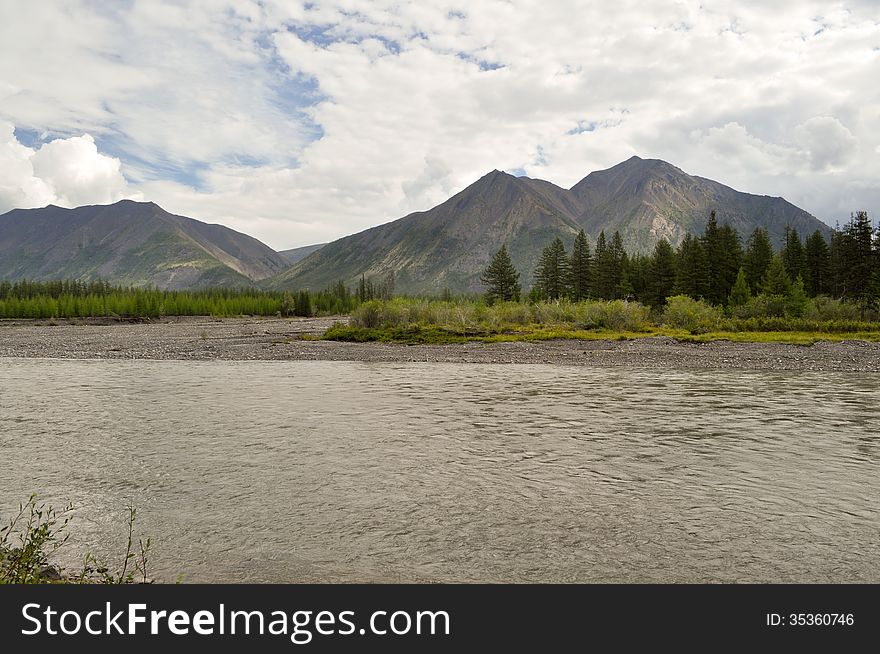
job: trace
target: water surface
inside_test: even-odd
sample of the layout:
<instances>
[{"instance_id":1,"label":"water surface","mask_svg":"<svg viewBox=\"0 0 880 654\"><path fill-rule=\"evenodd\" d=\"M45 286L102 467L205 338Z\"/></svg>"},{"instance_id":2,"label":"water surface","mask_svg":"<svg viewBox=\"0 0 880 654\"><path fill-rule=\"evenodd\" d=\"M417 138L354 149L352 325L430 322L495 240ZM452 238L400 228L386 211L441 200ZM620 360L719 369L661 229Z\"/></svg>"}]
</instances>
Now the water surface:
<instances>
[{"instance_id":1,"label":"water surface","mask_svg":"<svg viewBox=\"0 0 880 654\"><path fill-rule=\"evenodd\" d=\"M658 371L530 365L421 364L414 363L101 361L2 359L0 363L0 510L3 516L33 491L56 504L72 501L77 507L66 564L88 548L106 556L121 552L126 534L122 509L131 498L139 510L139 530L155 540L153 574L168 582L183 574L188 581L531 581L536 582L783 581L880 581L880 447L879 374Z\"/></svg>"}]
</instances>

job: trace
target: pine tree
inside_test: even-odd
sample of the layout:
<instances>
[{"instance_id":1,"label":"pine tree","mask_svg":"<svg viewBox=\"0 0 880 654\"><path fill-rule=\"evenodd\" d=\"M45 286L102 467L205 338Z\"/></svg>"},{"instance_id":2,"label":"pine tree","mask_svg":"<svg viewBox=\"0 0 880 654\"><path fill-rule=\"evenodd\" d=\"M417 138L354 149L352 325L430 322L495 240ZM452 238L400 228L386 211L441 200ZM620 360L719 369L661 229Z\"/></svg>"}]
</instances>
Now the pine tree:
<instances>
[{"instance_id":1,"label":"pine tree","mask_svg":"<svg viewBox=\"0 0 880 654\"><path fill-rule=\"evenodd\" d=\"M820 231L816 230L806 241L804 250L805 272L805 289L809 297L813 297L830 292L829 249L827 242Z\"/></svg>"},{"instance_id":2,"label":"pine tree","mask_svg":"<svg viewBox=\"0 0 880 654\"><path fill-rule=\"evenodd\" d=\"M784 244L782 251L782 256L786 271L790 279L794 280L799 276L803 276L805 267L803 247L798 232L787 225L785 229Z\"/></svg>"},{"instance_id":3,"label":"pine tree","mask_svg":"<svg viewBox=\"0 0 880 654\"><path fill-rule=\"evenodd\" d=\"M859 305L862 310L862 316L877 303L877 268L874 230L866 211L860 211L852 215L850 221L841 234L841 240L843 259L839 262L844 267L842 272L844 291L843 296Z\"/></svg>"},{"instance_id":4,"label":"pine tree","mask_svg":"<svg viewBox=\"0 0 880 654\"><path fill-rule=\"evenodd\" d=\"M736 281L739 271L743 264L743 250L739 233L729 224L720 226L719 235L721 245L722 259L719 265L718 277L719 281L719 287L718 291L723 303L728 297Z\"/></svg>"},{"instance_id":5,"label":"pine tree","mask_svg":"<svg viewBox=\"0 0 880 654\"><path fill-rule=\"evenodd\" d=\"M608 246L604 231L600 231L596 244L594 260L594 295L600 299L613 299L615 290L614 271L613 272L614 264L613 256Z\"/></svg>"},{"instance_id":6,"label":"pine tree","mask_svg":"<svg viewBox=\"0 0 880 654\"><path fill-rule=\"evenodd\" d=\"M628 256L622 244L622 238L619 232L615 231L613 235L609 249L611 266L610 270L610 274L613 290L612 299L620 299L628 297L633 292L627 275L628 269Z\"/></svg>"},{"instance_id":7,"label":"pine tree","mask_svg":"<svg viewBox=\"0 0 880 654\"><path fill-rule=\"evenodd\" d=\"M570 264L570 284L572 300L576 302L589 298L592 290L592 261L589 244L585 234L582 229L575 239Z\"/></svg>"},{"instance_id":8,"label":"pine tree","mask_svg":"<svg viewBox=\"0 0 880 654\"><path fill-rule=\"evenodd\" d=\"M676 280L676 259L674 250L666 239L661 239L655 246L649 265L650 274L646 296L647 302L653 306L661 306L665 304L667 297L673 296Z\"/></svg>"},{"instance_id":9,"label":"pine tree","mask_svg":"<svg viewBox=\"0 0 880 654\"><path fill-rule=\"evenodd\" d=\"M512 301L519 300L521 291L519 280L520 274L513 265L505 245L502 245L501 249L495 254L490 264L481 277L481 281L488 286L486 297L487 301L491 303L495 301Z\"/></svg>"},{"instance_id":10,"label":"pine tree","mask_svg":"<svg viewBox=\"0 0 880 654\"><path fill-rule=\"evenodd\" d=\"M785 296L788 294L791 287L791 281L786 271L784 262L781 255L775 255L771 261L762 284L762 291L768 295Z\"/></svg>"},{"instance_id":11,"label":"pine tree","mask_svg":"<svg viewBox=\"0 0 880 654\"><path fill-rule=\"evenodd\" d=\"M558 236L550 245L544 248L535 271L535 285L540 291L543 299L556 300L568 295L568 285L570 277L569 259L566 253L564 244Z\"/></svg>"},{"instance_id":12,"label":"pine tree","mask_svg":"<svg viewBox=\"0 0 880 654\"><path fill-rule=\"evenodd\" d=\"M695 299L705 298L709 285L709 272L707 258L701 240L688 233L680 245L677 256L678 264L676 282L676 293L687 295Z\"/></svg>"},{"instance_id":13,"label":"pine tree","mask_svg":"<svg viewBox=\"0 0 880 654\"><path fill-rule=\"evenodd\" d=\"M786 313L791 316L798 317L802 317L809 301L805 289L805 285L802 277L799 275L791 285L786 296L785 305Z\"/></svg>"},{"instance_id":14,"label":"pine tree","mask_svg":"<svg viewBox=\"0 0 880 654\"><path fill-rule=\"evenodd\" d=\"M650 256L640 254L636 254L628 257L628 264L625 273L626 279L625 284L632 296L639 301L644 303L648 303L647 299L652 280L651 265L652 260Z\"/></svg>"},{"instance_id":15,"label":"pine tree","mask_svg":"<svg viewBox=\"0 0 880 654\"><path fill-rule=\"evenodd\" d=\"M766 230L758 226L749 238L743 261L743 266L747 281L753 293L759 293L765 275L774 255L773 248Z\"/></svg>"},{"instance_id":16,"label":"pine tree","mask_svg":"<svg viewBox=\"0 0 880 654\"><path fill-rule=\"evenodd\" d=\"M828 269L828 284L831 295L837 298L843 298L846 294L846 279L847 275L846 266L846 261L848 245L838 225L832 234L829 246Z\"/></svg>"},{"instance_id":17,"label":"pine tree","mask_svg":"<svg viewBox=\"0 0 880 654\"><path fill-rule=\"evenodd\" d=\"M706 292L706 299L713 304L722 304L727 297L724 288L723 270L724 264L724 254L717 222L716 212L712 210L703 235L700 239L706 255L708 270L708 286Z\"/></svg>"},{"instance_id":18,"label":"pine tree","mask_svg":"<svg viewBox=\"0 0 880 654\"><path fill-rule=\"evenodd\" d=\"M750 289L746 279L744 270L740 268L728 299L728 306L732 308L742 306L748 303L752 297Z\"/></svg>"},{"instance_id":19,"label":"pine tree","mask_svg":"<svg viewBox=\"0 0 880 654\"><path fill-rule=\"evenodd\" d=\"M382 282L379 283L379 294L380 298L387 301L393 298L395 286L395 275L394 271L391 271Z\"/></svg>"},{"instance_id":20,"label":"pine tree","mask_svg":"<svg viewBox=\"0 0 880 654\"><path fill-rule=\"evenodd\" d=\"M306 290L300 290L295 297L294 310L294 315L301 317L309 317L313 315L311 299L309 292Z\"/></svg>"}]
</instances>

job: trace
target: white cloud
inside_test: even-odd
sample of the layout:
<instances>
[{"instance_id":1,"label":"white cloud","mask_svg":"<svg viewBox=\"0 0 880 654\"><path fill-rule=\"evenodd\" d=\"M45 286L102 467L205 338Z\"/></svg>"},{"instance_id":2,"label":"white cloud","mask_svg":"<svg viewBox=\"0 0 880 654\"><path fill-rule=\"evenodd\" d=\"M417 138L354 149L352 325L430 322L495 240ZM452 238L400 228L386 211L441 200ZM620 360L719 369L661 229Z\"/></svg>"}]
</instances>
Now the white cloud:
<instances>
[{"instance_id":1,"label":"white cloud","mask_svg":"<svg viewBox=\"0 0 880 654\"><path fill-rule=\"evenodd\" d=\"M132 186L171 211L231 225L280 248L335 238L436 204L493 168L519 170L569 187L593 169L610 166L634 154L662 158L688 171L752 192L783 196L830 222L857 207L880 213L873 171L880 170L880 93L874 79L880 59L880 27L871 3L787 0L771 3L618 0L613 7L569 1L485 0L480 2L371 0L281 1L229 0L145 1L101 7L85 0L0 7L0 119L63 137L93 134L99 144L111 143ZM22 200L43 197L39 181L15 191ZM22 167L21 151L11 146L4 159Z\"/></svg>"},{"instance_id":2,"label":"white cloud","mask_svg":"<svg viewBox=\"0 0 880 654\"><path fill-rule=\"evenodd\" d=\"M852 133L837 118L826 116L812 118L795 128L795 136L798 142L809 155L810 163L813 170L822 171L841 168L852 161L858 150L858 141Z\"/></svg>"},{"instance_id":3,"label":"white cloud","mask_svg":"<svg viewBox=\"0 0 880 654\"><path fill-rule=\"evenodd\" d=\"M0 122L0 213L15 208L41 207L50 204L71 207L87 204L108 204L124 198L141 199L141 194L129 188L120 170L121 160L99 153L93 138L89 135L53 140L43 145L37 150L22 145L16 138L11 124Z\"/></svg>"}]
</instances>

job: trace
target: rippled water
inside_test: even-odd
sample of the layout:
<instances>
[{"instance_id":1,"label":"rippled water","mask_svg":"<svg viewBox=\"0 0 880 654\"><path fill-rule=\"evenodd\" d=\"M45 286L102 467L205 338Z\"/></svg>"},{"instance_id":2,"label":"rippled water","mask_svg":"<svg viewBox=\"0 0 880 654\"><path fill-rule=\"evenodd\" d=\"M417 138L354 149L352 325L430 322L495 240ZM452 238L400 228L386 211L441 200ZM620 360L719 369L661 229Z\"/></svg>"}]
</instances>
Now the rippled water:
<instances>
[{"instance_id":1,"label":"rippled water","mask_svg":"<svg viewBox=\"0 0 880 654\"><path fill-rule=\"evenodd\" d=\"M88 548L104 554L121 551L124 535L123 508L130 497L138 509L140 530L154 539L155 574L163 580L218 581L880 581L880 374L655 371L542 366L309 362L60 361L0 359L0 509L4 516L33 491L58 504L70 500L78 507L68 557Z\"/></svg>"}]
</instances>

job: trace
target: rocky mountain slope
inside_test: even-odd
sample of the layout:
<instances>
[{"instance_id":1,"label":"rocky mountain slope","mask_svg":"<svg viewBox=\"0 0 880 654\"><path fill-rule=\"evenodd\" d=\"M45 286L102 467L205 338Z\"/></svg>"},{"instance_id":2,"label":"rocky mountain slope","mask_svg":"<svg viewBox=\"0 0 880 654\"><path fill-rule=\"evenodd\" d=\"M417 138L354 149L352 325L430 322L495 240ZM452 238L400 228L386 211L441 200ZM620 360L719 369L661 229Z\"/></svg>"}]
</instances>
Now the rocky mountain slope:
<instances>
[{"instance_id":1,"label":"rocky mountain slope","mask_svg":"<svg viewBox=\"0 0 880 654\"><path fill-rule=\"evenodd\" d=\"M116 284L180 289L204 286L248 286L288 268L288 262L272 249L254 238L220 225L208 224L189 218L170 214L154 204L124 200L111 205L98 205L66 209L51 205L41 209L16 209L0 216L0 279L12 280L19 279L45 280L54 279L104 279Z\"/></svg>"},{"instance_id":2,"label":"rocky mountain slope","mask_svg":"<svg viewBox=\"0 0 880 654\"><path fill-rule=\"evenodd\" d=\"M382 278L394 272L397 293L436 293L448 288L454 291L477 291L482 288L479 278L494 253L505 243L526 287L542 249L558 235L570 246L576 233L583 228L593 243L602 229L609 236L619 230L629 252L648 252L661 237L677 245L688 232L701 234L712 209L716 210L720 223L731 223L745 239L758 225L767 228L773 241L780 244L787 225L806 235L818 229L829 235L830 227L781 198L742 193L711 180L687 174L666 162L635 157L604 171L593 172L568 190L547 182L493 171L440 205L332 242L265 283L272 288L323 288L340 279L352 285L361 274Z\"/></svg>"}]
</instances>

